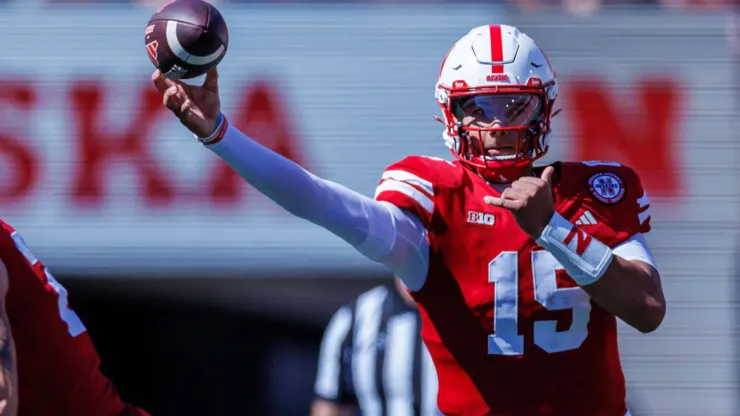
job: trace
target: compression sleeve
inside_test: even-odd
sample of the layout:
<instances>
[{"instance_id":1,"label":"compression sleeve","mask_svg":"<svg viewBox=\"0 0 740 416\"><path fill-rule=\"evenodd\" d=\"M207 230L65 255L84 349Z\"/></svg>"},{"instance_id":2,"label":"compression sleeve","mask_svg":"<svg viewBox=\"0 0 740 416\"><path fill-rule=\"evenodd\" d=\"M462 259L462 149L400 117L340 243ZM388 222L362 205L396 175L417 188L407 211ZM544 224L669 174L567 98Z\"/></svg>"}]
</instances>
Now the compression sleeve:
<instances>
[{"instance_id":1,"label":"compression sleeve","mask_svg":"<svg viewBox=\"0 0 740 416\"><path fill-rule=\"evenodd\" d=\"M220 157L252 186L294 215L323 227L346 241L368 258L386 265L412 290L420 288L427 274L429 250L425 229L418 218L389 203L376 201L339 184L317 177L290 160L261 145L229 124L222 139L214 144L206 146Z\"/></svg>"}]
</instances>

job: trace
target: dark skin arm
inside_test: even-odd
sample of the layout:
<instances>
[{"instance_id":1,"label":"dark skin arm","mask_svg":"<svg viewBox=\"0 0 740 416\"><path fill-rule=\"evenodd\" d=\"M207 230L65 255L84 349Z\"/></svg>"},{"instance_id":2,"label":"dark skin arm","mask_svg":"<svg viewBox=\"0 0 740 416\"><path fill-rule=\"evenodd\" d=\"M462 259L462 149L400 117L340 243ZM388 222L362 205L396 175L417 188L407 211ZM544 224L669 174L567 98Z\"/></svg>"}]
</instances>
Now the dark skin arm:
<instances>
[{"instance_id":1,"label":"dark skin arm","mask_svg":"<svg viewBox=\"0 0 740 416\"><path fill-rule=\"evenodd\" d=\"M661 324L666 313L666 303L663 292L659 272L649 264L636 260L630 261L615 255L605 274L599 280L592 284L581 286L584 291L600 305L642 333L648 333L657 329Z\"/></svg>"}]
</instances>

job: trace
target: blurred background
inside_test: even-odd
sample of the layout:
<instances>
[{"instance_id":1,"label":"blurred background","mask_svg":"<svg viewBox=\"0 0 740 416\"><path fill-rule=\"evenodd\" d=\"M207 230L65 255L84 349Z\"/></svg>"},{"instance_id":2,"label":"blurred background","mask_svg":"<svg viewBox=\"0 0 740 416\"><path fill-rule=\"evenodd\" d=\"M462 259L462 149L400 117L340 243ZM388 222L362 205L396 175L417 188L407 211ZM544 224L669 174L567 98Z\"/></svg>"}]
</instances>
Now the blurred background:
<instances>
[{"instance_id":1,"label":"blurred background","mask_svg":"<svg viewBox=\"0 0 740 416\"><path fill-rule=\"evenodd\" d=\"M70 292L70 302L84 321L103 359L103 371L116 382L125 398L159 415L306 415L312 399L319 347L324 327L336 309L364 291L390 280L387 270L367 260L326 231L291 216L246 185L193 139L162 107L148 77L153 69L144 49L143 32L149 17L164 1L86 0L0 0L0 25L4 28L0 54L0 211ZM548 159L616 160L636 168L653 201L653 232L647 236L663 275L670 310L661 329L647 336L621 326L621 352L636 415L737 415L736 350L736 251L740 210L738 118L738 24L735 0L523 0L466 2L453 0L215 1L230 26L230 49L220 68L225 114L246 133L318 174L371 196L384 167L410 153L446 157L432 91L440 63L452 43L474 26L492 23L514 24L533 37L548 54L561 83L559 103L564 110L555 120L556 138Z\"/></svg>"}]
</instances>

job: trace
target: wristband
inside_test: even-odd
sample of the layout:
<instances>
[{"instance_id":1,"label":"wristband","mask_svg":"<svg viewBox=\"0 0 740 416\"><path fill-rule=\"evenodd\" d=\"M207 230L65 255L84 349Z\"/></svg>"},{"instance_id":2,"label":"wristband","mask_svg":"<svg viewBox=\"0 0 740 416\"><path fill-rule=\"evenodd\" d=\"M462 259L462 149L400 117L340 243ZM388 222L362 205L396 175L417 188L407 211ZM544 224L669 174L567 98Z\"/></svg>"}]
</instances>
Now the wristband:
<instances>
[{"instance_id":1,"label":"wristband","mask_svg":"<svg viewBox=\"0 0 740 416\"><path fill-rule=\"evenodd\" d=\"M215 144L222 139L227 129L228 125L228 121L222 113L220 113L217 119L217 125L213 133L207 137L203 138L199 137L195 134L195 138L201 143L205 145Z\"/></svg>"},{"instance_id":2,"label":"wristband","mask_svg":"<svg viewBox=\"0 0 740 416\"><path fill-rule=\"evenodd\" d=\"M613 258L612 249L585 232L570 222L556 211L536 242L552 254L560 263L577 284L584 286L598 281L606 271Z\"/></svg>"}]
</instances>

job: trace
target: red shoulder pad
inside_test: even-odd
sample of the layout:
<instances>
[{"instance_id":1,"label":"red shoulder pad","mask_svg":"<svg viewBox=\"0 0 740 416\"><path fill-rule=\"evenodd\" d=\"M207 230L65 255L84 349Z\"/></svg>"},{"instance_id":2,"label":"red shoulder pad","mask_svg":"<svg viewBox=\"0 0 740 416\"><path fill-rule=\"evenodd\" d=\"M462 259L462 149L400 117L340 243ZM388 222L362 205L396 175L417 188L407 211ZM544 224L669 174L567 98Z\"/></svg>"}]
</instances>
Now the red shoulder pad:
<instances>
[{"instance_id":1,"label":"red shoulder pad","mask_svg":"<svg viewBox=\"0 0 740 416\"><path fill-rule=\"evenodd\" d=\"M579 163L564 163L563 168L571 171L562 176L567 178L578 177L578 181L583 181L594 204L609 212L608 217L612 218L612 228L629 234L646 233L651 230L650 203L647 193L643 187L638 174L631 168L616 162L592 161L586 161Z\"/></svg>"},{"instance_id":2,"label":"red shoulder pad","mask_svg":"<svg viewBox=\"0 0 740 416\"><path fill-rule=\"evenodd\" d=\"M0 220L0 228L1 230L9 235L13 234L16 230L9 224L6 222L2 220Z\"/></svg>"},{"instance_id":3,"label":"red shoulder pad","mask_svg":"<svg viewBox=\"0 0 740 416\"><path fill-rule=\"evenodd\" d=\"M439 171L446 166L454 168L453 164L444 160L420 156L410 156L392 164L386 168L376 189L375 200L389 202L405 210L412 212L423 222L425 226L429 226L435 210L435 196L437 189L437 180L440 176Z\"/></svg>"}]
</instances>

